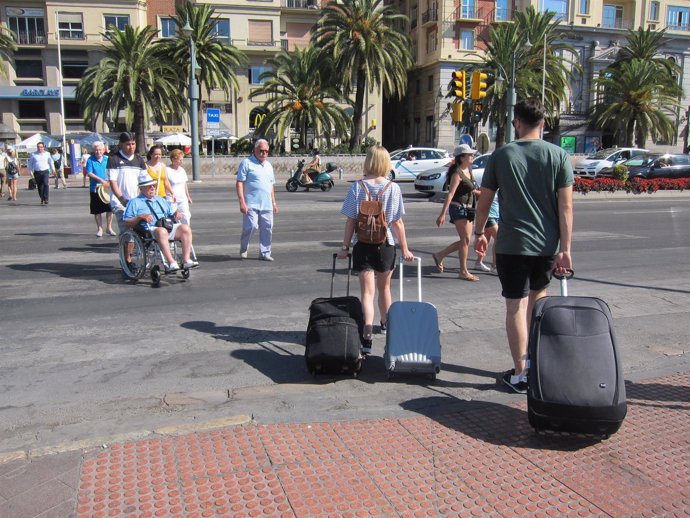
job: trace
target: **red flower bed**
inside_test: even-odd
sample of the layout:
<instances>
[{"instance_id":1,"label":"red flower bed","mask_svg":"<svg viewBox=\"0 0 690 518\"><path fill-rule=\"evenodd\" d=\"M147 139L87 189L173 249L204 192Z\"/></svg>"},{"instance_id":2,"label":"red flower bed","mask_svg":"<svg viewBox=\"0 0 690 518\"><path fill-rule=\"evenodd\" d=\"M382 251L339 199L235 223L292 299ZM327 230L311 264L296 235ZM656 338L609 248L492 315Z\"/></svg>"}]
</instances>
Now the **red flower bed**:
<instances>
[{"instance_id":1,"label":"red flower bed","mask_svg":"<svg viewBox=\"0 0 690 518\"><path fill-rule=\"evenodd\" d=\"M579 177L575 177L574 191L584 194L591 192L607 192L624 191L637 194L644 193L651 193L661 190L682 190L690 188L690 178L680 179L654 179L650 180L638 179L634 179L624 182L609 178L602 178L592 179Z\"/></svg>"}]
</instances>

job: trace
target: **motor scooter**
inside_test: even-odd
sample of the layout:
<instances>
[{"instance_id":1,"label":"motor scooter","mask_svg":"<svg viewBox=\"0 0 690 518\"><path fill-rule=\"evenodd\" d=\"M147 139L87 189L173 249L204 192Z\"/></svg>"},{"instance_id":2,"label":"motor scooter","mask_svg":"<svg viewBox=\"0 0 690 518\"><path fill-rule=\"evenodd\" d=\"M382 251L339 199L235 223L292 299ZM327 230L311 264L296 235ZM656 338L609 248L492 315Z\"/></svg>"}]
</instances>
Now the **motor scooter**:
<instances>
[{"instance_id":1,"label":"motor scooter","mask_svg":"<svg viewBox=\"0 0 690 518\"><path fill-rule=\"evenodd\" d=\"M304 159L298 161L297 167L288 180L286 184L287 191L294 192L299 188L312 189L319 189L323 191L328 191L333 187L334 182L330 173L337 169L337 165L330 162L326 164L326 171L313 171L312 182L308 183L303 183L301 180L303 168L305 163Z\"/></svg>"}]
</instances>

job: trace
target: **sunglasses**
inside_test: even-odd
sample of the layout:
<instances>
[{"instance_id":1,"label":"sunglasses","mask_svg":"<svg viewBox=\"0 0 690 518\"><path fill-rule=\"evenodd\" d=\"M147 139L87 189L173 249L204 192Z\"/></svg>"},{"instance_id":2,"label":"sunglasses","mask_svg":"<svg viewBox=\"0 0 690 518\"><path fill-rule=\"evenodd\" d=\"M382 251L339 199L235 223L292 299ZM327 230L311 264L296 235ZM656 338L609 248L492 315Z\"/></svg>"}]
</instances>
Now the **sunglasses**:
<instances>
[{"instance_id":1,"label":"sunglasses","mask_svg":"<svg viewBox=\"0 0 690 518\"><path fill-rule=\"evenodd\" d=\"M262 153L268 154L269 152L269 150L267 149L257 149L258 154L259 153L261 153L264 154Z\"/></svg>"}]
</instances>

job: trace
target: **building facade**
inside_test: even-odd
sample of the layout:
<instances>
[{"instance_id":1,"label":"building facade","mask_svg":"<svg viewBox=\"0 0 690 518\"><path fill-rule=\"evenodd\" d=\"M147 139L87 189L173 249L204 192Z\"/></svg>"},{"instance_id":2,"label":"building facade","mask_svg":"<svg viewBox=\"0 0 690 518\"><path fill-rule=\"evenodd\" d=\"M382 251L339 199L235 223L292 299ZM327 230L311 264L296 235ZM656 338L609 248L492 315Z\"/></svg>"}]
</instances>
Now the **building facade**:
<instances>
[{"instance_id":1,"label":"building facade","mask_svg":"<svg viewBox=\"0 0 690 518\"><path fill-rule=\"evenodd\" d=\"M410 19L410 30L416 66L411 73L407 96L390 114L390 118L397 117L397 133L384 132L384 143L392 147L413 143L450 149L459 142L463 133L476 133L477 129L492 134L492 127L468 128L452 122L446 94L453 71L480 62L484 46L481 38L487 38L490 25L511 22L515 13L532 4L538 11L553 11L560 22L562 40L575 49L575 54L568 57L582 66L582 73L576 75L570 86L569 100L561 106L559 131L547 132L547 137L565 145L572 151L582 153L590 149L598 139L606 145L618 144L610 136L587 127L587 114L594 101L592 82L616 57L621 46L626 44L626 30L640 27L667 31L662 54L669 59L673 59L681 68L679 83L687 94L690 90L690 35L690 0L401 0L398 5ZM682 149L689 100L682 98L683 108L676 113L679 137L672 142L649 142L651 148Z\"/></svg>"},{"instance_id":2,"label":"building facade","mask_svg":"<svg viewBox=\"0 0 690 518\"><path fill-rule=\"evenodd\" d=\"M14 31L18 40L18 50L8 64L9 78L0 78L0 122L4 131L0 138L9 143L15 143L38 132L56 136L63 134L62 115L64 107L66 133L89 130L116 132L124 129L122 120L99 120L94 128L87 128L75 96L76 87L83 72L101 58L106 38L102 35L111 23L121 29L128 25L139 27L149 25L156 27L161 38L174 36L177 30L173 20L179 0L104 0L97 3L92 0L76 1L24 1L15 3L11 2L0 5L0 22ZM250 99L250 93L261 85L260 74L266 70L266 60L282 49L304 48L309 42L311 28L318 19L320 3L315 0L218 0L206 3L214 8L217 19L215 30L217 36L246 53L248 64L236 70L239 87L237 91L212 90L209 96L202 85L202 108L220 108L220 130L249 139L265 114L262 97ZM363 135L381 139L381 104L379 96L368 95L363 121ZM189 119L152 121L149 129L153 132L189 131ZM60 65L62 69L62 96L60 85Z\"/></svg>"}]
</instances>

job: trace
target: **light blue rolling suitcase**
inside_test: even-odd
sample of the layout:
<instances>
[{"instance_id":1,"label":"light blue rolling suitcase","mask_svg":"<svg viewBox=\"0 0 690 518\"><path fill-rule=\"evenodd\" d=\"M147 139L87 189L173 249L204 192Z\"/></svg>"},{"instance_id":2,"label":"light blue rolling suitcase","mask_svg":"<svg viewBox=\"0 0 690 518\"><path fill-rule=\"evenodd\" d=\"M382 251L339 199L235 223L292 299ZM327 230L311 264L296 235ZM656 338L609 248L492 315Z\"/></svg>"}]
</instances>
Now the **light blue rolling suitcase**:
<instances>
[{"instance_id":1,"label":"light blue rolling suitcase","mask_svg":"<svg viewBox=\"0 0 690 518\"><path fill-rule=\"evenodd\" d=\"M413 259L417 262L418 301L404 301L403 290L403 258L400 257L400 281L399 285L400 299L391 305L388 312L387 325L386 345L384 355L384 361L389 378L399 373L412 373L429 375L433 380L440 371L441 363L441 352L440 333L437 310L431 303L422 302L421 279L421 260L418 256Z\"/></svg>"}]
</instances>

